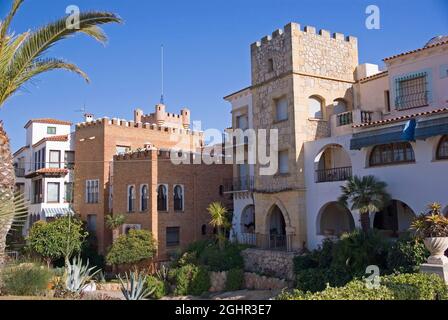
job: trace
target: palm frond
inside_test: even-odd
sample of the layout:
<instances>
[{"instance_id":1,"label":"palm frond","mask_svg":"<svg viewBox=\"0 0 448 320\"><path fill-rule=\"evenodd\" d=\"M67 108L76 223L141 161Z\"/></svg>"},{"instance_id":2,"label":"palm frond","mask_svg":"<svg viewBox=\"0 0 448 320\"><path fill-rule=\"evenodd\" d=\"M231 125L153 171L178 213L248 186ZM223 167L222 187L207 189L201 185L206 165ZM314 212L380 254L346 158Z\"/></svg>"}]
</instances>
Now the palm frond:
<instances>
[{"instance_id":1,"label":"palm frond","mask_svg":"<svg viewBox=\"0 0 448 320\"><path fill-rule=\"evenodd\" d=\"M18 192L14 194L8 191L0 191L0 230L8 229L23 226L27 219L28 215L28 203L25 199L23 194Z\"/></svg>"},{"instance_id":2,"label":"palm frond","mask_svg":"<svg viewBox=\"0 0 448 320\"><path fill-rule=\"evenodd\" d=\"M24 0L14 0L14 1L10 10L8 14L5 19L1 21L0 28L0 53L1 53L4 42L7 38L7 36L8 30L13 19L18 10L22 4L23 4Z\"/></svg>"}]
</instances>

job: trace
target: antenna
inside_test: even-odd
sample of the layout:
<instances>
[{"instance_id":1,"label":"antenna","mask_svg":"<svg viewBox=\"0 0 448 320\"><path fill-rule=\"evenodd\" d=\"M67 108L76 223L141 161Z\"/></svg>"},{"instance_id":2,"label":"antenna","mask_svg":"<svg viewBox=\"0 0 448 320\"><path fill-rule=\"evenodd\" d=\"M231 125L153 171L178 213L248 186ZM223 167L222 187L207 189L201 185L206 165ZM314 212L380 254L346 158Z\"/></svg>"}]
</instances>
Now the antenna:
<instances>
[{"instance_id":1,"label":"antenna","mask_svg":"<svg viewBox=\"0 0 448 320\"><path fill-rule=\"evenodd\" d=\"M87 113L87 108L85 102L83 106L81 109L77 110L74 111L77 112L84 114L83 115Z\"/></svg>"},{"instance_id":2,"label":"antenna","mask_svg":"<svg viewBox=\"0 0 448 320\"><path fill-rule=\"evenodd\" d=\"M161 48L161 94L160 103L163 104L164 104L164 47L162 43Z\"/></svg>"}]
</instances>

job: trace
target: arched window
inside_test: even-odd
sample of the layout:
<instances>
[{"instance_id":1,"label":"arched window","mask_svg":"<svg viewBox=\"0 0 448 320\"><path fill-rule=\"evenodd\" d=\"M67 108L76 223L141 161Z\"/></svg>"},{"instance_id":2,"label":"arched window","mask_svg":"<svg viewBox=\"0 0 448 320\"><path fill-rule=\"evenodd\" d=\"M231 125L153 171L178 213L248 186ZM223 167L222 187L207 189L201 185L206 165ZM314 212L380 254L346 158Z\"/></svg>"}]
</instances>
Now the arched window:
<instances>
[{"instance_id":1,"label":"arched window","mask_svg":"<svg viewBox=\"0 0 448 320\"><path fill-rule=\"evenodd\" d=\"M183 211L184 209L184 203L183 205L184 198L183 191L183 187L179 185L176 185L174 188L174 198L173 196L174 202L174 210L177 211Z\"/></svg>"},{"instance_id":2,"label":"arched window","mask_svg":"<svg viewBox=\"0 0 448 320\"><path fill-rule=\"evenodd\" d=\"M207 233L207 227L204 223L201 228L201 231L202 235L206 235Z\"/></svg>"},{"instance_id":3,"label":"arched window","mask_svg":"<svg viewBox=\"0 0 448 320\"><path fill-rule=\"evenodd\" d=\"M323 100L316 96L312 96L308 98L308 112L309 118L316 119L323 119Z\"/></svg>"},{"instance_id":4,"label":"arched window","mask_svg":"<svg viewBox=\"0 0 448 320\"><path fill-rule=\"evenodd\" d=\"M157 205L158 211L167 211L167 187L164 185L159 185L157 195Z\"/></svg>"},{"instance_id":5,"label":"arched window","mask_svg":"<svg viewBox=\"0 0 448 320\"><path fill-rule=\"evenodd\" d=\"M415 157L413 149L410 143L406 142L401 142L399 143L395 143L380 145L374 147L371 153L369 162L370 166L377 166L390 164L401 163L415 162Z\"/></svg>"},{"instance_id":6,"label":"arched window","mask_svg":"<svg viewBox=\"0 0 448 320\"><path fill-rule=\"evenodd\" d=\"M128 212L133 212L135 208L134 207L135 191L135 187L133 186L128 186L127 200L128 206Z\"/></svg>"},{"instance_id":7,"label":"arched window","mask_svg":"<svg viewBox=\"0 0 448 320\"><path fill-rule=\"evenodd\" d=\"M438 145L437 150L436 158L440 160L443 159L448 159L448 135L446 135L442 137Z\"/></svg>"},{"instance_id":8,"label":"arched window","mask_svg":"<svg viewBox=\"0 0 448 320\"><path fill-rule=\"evenodd\" d=\"M141 196L140 205L140 210L143 212L147 210L148 208L148 197L149 199L148 186L146 185L142 185L141 187L140 198Z\"/></svg>"}]
</instances>

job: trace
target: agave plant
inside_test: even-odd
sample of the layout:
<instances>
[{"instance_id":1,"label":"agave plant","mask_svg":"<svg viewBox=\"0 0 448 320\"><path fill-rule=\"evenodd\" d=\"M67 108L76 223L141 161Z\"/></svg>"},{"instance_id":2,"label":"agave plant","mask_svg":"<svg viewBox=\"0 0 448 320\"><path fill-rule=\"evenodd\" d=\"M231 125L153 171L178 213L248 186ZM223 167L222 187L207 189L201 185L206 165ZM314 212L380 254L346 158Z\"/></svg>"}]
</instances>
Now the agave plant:
<instances>
[{"instance_id":1,"label":"agave plant","mask_svg":"<svg viewBox=\"0 0 448 320\"><path fill-rule=\"evenodd\" d=\"M128 300L142 300L154 293L155 288L147 288L145 283L146 277L142 274L136 271L137 272L130 272L129 277L127 273L125 273L125 280L119 274L118 278L120 282L121 286L121 290L125 299Z\"/></svg>"},{"instance_id":2,"label":"agave plant","mask_svg":"<svg viewBox=\"0 0 448 320\"><path fill-rule=\"evenodd\" d=\"M96 267L89 268L89 262L87 261L86 265L83 265L82 259L78 256L73 259L71 263L68 264L66 268L65 289L69 292L73 294L80 294L85 289L92 279L100 270L93 271Z\"/></svg>"},{"instance_id":3,"label":"agave plant","mask_svg":"<svg viewBox=\"0 0 448 320\"><path fill-rule=\"evenodd\" d=\"M166 282L168 280L169 272L169 268L164 265L163 265L159 268L161 269L156 270L156 277L160 280Z\"/></svg>"},{"instance_id":4,"label":"agave plant","mask_svg":"<svg viewBox=\"0 0 448 320\"><path fill-rule=\"evenodd\" d=\"M441 211L442 206L438 203L433 203L428 206L429 212L426 214L422 214L415 219L414 220L411 225L411 229L415 230L418 237L425 239L425 238L440 237L448 237L448 218L444 217Z\"/></svg>"}]
</instances>

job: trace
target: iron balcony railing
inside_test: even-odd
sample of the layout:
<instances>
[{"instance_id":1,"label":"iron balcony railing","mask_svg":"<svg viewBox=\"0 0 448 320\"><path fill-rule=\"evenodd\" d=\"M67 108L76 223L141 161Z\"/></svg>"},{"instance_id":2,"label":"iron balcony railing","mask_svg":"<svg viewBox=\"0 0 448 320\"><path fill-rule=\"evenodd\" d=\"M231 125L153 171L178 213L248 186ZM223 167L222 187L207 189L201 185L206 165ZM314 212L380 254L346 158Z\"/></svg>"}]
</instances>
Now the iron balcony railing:
<instances>
[{"instance_id":1,"label":"iron balcony railing","mask_svg":"<svg viewBox=\"0 0 448 320\"><path fill-rule=\"evenodd\" d=\"M231 179L225 179L223 184L224 188L224 192L230 192L249 191L253 191L254 189L254 177L252 176L242 176L244 177L240 177Z\"/></svg>"},{"instance_id":2,"label":"iron balcony railing","mask_svg":"<svg viewBox=\"0 0 448 320\"><path fill-rule=\"evenodd\" d=\"M25 176L25 169L23 168L15 168L15 176L20 178Z\"/></svg>"},{"instance_id":3,"label":"iron balcony railing","mask_svg":"<svg viewBox=\"0 0 448 320\"><path fill-rule=\"evenodd\" d=\"M340 168L336 168L326 169L316 170L317 179L316 180L317 183L327 182L344 181L348 179L352 176L352 167L338 167Z\"/></svg>"}]
</instances>

